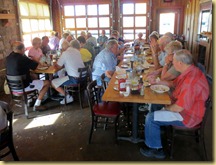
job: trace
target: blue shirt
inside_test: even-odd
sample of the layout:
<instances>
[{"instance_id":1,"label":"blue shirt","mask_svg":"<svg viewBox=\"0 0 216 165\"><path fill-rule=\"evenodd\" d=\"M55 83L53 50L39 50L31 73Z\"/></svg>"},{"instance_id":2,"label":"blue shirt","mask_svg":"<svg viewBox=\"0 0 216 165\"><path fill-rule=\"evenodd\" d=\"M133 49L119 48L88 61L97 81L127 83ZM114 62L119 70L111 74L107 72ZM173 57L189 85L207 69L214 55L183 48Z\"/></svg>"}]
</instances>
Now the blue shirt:
<instances>
[{"instance_id":1,"label":"blue shirt","mask_svg":"<svg viewBox=\"0 0 216 165\"><path fill-rule=\"evenodd\" d=\"M100 50L104 49L106 42L108 39L108 37L106 36L99 36L97 40L98 44L99 42ZM102 45L100 45L100 42L102 42Z\"/></svg>"},{"instance_id":2,"label":"blue shirt","mask_svg":"<svg viewBox=\"0 0 216 165\"><path fill-rule=\"evenodd\" d=\"M163 66L165 65L165 59L167 55L167 53L162 51L161 51L160 55L158 57L160 65Z\"/></svg>"},{"instance_id":3,"label":"blue shirt","mask_svg":"<svg viewBox=\"0 0 216 165\"><path fill-rule=\"evenodd\" d=\"M92 74L92 78L93 80L97 80L97 85L102 85L100 78L100 77L104 72L109 70L110 71L115 71L117 63L117 59L116 55L114 55L111 51L106 48L102 50L96 57L93 64Z\"/></svg>"}]
</instances>

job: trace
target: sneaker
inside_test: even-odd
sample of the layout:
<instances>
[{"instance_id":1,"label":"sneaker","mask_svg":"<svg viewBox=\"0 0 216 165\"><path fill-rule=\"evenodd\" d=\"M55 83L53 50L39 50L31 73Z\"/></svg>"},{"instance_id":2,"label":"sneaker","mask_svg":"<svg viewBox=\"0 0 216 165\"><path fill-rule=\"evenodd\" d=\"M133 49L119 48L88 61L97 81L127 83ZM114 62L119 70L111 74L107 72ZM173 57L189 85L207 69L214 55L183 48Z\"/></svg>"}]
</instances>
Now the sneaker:
<instances>
[{"instance_id":1,"label":"sneaker","mask_svg":"<svg viewBox=\"0 0 216 165\"><path fill-rule=\"evenodd\" d=\"M73 102L73 97L69 95L68 96L67 94L66 99L67 104ZM61 102L60 100L60 104L65 104L65 100L64 98Z\"/></svg>"},{"instance_id":2,"label":"sneaker","mask_svg":"<svg viewBox=\"0 0 216 165\"><path fill-rule=\"evenodd\" d=\"M43 111L47 110L47 107L43 106L34 106L33 109L33 111Z\"/></svg>"},{"instance_id":3,"label":"sneaker","mask_svg":"<svg viewBox=\"0 0 216 165\"><path fill-rule=\"evenodd\" d=\"M147 157L151 157L154 158L152 157L160 159L164 159L166 156L162 148L160 149L146 148L145 149L141 148L140 149L140 153L145 156Z\"/></svg>"}]
</instances>

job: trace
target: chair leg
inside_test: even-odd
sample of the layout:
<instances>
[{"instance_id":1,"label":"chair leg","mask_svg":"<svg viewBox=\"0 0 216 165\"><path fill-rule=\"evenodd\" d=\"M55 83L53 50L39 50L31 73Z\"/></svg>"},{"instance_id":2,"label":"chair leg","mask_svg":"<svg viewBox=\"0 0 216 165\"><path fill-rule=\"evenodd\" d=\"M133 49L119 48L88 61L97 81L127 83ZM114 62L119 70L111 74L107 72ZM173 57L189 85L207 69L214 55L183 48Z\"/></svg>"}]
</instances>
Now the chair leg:
<instances>
[{"instance_id":1,"label":"chair leg","mask_svg":"<svg viewBox=\"0 0 216 165\"><path fill-rule=\"evenodd\" d=\"M10 150L12 154L13 158L15 161L19 161L19 159L16 153L16 151L14 147L13 141L11 141L8 147L9 147Z\"/></svg>"},{"instance_id":2,"label":"chair leg","mask_svg":"<svg viewBox=\"0 0 216 165\"><path fill-rule=\"evenodd\" d=\"M79 99L80 107L81 111L83 107L82 104L82 94L81 96L82 91L79 91Z\"/></svg>"},{"instance_id":3,"label":"chair leg","mask_svg":"<svg viewBox=\"0 0 216 165\"><path fill-rule=\"evenodd\" d=\"M204 160L207 161L208 159L206 150L205 141L204 135L204 131L202 132L200 132L200 136L201 146L202 144L204 155L203 153L204 157Z\"/></svg>"},{"instance_id":4,"label":"chair leg","mask_svg":"<svg viewBox=\"0 0 216 165\"><path fill-rule=\"evenodd\" d=\"M27 96L24 96L23 100L24 99L23 101L25 114L25 115L28 120L29 115L28 117L28 111L27 100Z\"/></svg>"},{"instance_id":5,"label":"chair leg","mask_svg":"<svg viewBox=\"0 0 216 165\"><path fill-rule=\"evenodd\" d=\"M105 118L104 130L106 130L107 126L108 118Z\"/></svg>"},{"instance_id":6,"label":"chair leg","mask_svg":"<svg viewBox=\"0 0 216 165\"><path fill-rule=\"evenodd\" d=\"M91 141L94 127L94 117L92 117L92 121L91 128L89 136L89 141L88 141L90 145Z\"/></svg>"},{"instance_id":7,"label":"chair leg","mask_svg":"<svg viewBox=\"0 0 216 165\"><path fill-rule=\"evenodd\" d=\"M118 138L117 134L118 126L119 125L118 120L119 116L118 115L115 119L115 143L118 144Z\"/></svg>"},{"instance_id":8,"label":"chair leg","mask_svg":"<svg viewBox=\"0 0 216 165\"><path fill-rule=\"evenodd\" d=\"M170 159L173 159L173 153L174 143L175 131L172 127L171 133L172 131L171 136L170 149Z\"/></svg>"}]
</instances>

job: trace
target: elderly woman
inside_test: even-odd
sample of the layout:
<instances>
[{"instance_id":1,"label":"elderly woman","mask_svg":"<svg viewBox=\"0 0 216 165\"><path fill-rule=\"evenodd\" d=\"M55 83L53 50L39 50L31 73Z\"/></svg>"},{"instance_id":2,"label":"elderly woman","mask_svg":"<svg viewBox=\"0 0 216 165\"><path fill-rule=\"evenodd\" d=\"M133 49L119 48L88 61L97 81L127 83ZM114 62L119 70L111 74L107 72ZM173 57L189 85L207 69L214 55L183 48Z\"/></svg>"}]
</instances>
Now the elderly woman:
<instances>
[{"instance_id":1,"label":"elderly woman","mask_svg":"<svg viewBox=\"0 0 216 165\"><path fill-rule=\"evenodd\" d=\"M161 159L164 159L166 156L163 150L163 147L161 141L161 134L160 130L161 126L169 126L169 125L185 127L186 128L190 128L194 127L200 123L203 119L205 111L205 102L209 95L209 86L205 76L193 63L193 58L191 54L188 50L180 50L174 53L173 59L173 63L174 67L180 74L173 82L168 83L170 87L175 87L171 94L172 104L167 106L161 105L152 105L150 113L146 116L145 123L145 141L146 147L140 149L141 154L147 157L153 157ZM175 116L170 120L169 116ZM164 110L160 109L164 107Z\"/></svg>"},{"instance_id":2,"label":"elderly woman","mask_svg":"<svg viewBox=\"0 0 216 165\"><path fill-rule=\"evenodd\" d=\"M42 40L40 38L36 37L32 40L32 46L29 51L28 53L28 57L29 57L33 60L37 62L39 62L42 57L43 57L43 53L40 47L41 47Z\"/></svg>"},{"instance_id":3,"label":"elderly woman","mask_svg":"<svg viewBox=\"0 0 216 165\"><path fill-rule=\"evenodd\" d=\"M134 45L144 46L144 45L146 42L146 40L141 37L143 37L143 33L141 32L138 33L138 38L134 40Z\"/></svg>"},{"instance_id":4,"label":"elderly woman","mask_svg":"<svg viewBox=\"0 0 216 165\"><path fill-rule=\"evenodd\" d=\"M177 41L171 41L169 44L168 43L164 49L166 51L167 55L165 59L165 65L161 68L155 71L151 72L148 76L148 78L151 84L160 84L163 82L156 82L156 76L159 75L160 75L162 81L163 80L170 81L175 79L180 73L177 71L175 69L172 63L173 58L173 54L177 51L182 49L182 45L181 42Z\"/></svg>"}]
</instances>

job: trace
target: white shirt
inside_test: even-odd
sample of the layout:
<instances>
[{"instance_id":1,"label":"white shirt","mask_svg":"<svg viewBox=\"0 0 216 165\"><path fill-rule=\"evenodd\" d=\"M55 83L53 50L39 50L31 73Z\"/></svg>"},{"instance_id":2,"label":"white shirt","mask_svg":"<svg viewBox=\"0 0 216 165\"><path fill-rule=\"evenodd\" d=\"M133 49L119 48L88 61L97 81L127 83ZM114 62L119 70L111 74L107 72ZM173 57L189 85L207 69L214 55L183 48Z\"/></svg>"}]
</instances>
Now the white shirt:
<instances>
[{"instance_id":1,"label":"white shirt","mask_svg":"<svg viewBox=\"0 0 216 165\"><path fill-rule=\"evenodd\" d=\"M67 40L65 38L61 38L59 42L59 50L63 49L62 48L62 43L65 41L63 40Z\"/></svg>"},{"instance_id":2,"label":"white shirt","mask_svg":"<svg viewBox=\"0 0 216 165\"><path fill-rule=\"evenodd\" d=\"M69 76L78 77L79 77L79 76L78 68L82 68L85 67L83 61L82 61L80 52L78 50L71 47L70 47L65 51L63 52L59 59L57 63L59 66L63 66L64 65L66 71Z\"/></svg>"}]
</instances>

